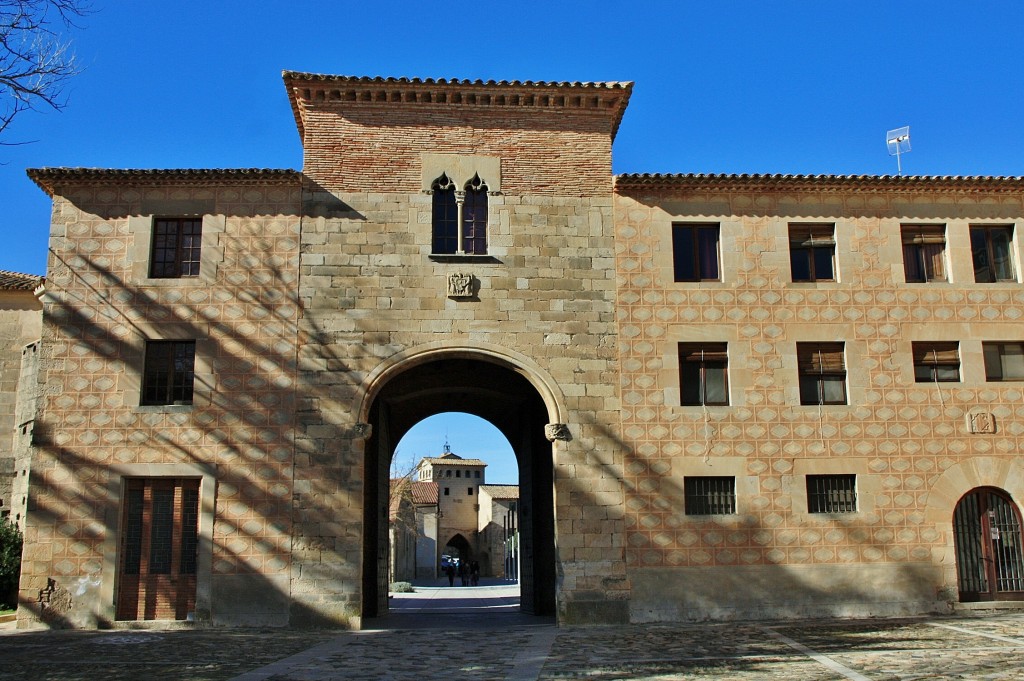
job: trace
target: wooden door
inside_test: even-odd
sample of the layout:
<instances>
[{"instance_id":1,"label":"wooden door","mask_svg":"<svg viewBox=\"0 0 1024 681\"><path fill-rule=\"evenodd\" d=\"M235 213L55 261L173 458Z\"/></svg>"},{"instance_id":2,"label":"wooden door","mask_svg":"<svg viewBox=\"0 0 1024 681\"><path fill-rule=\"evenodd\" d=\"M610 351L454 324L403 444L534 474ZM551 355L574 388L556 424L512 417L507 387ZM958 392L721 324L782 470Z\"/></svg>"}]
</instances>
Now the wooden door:
<instances>
[{"instance_id":1,"label":"wooden door","mask_svg":"<svg viewBox=\"0 0 1024 681\"><path fill-rule=\"evenodd\" d=\"M122 620L186 619L195 609L198 526L199 480L176 478L133 478L126 480L117 585L116 618Z\"/></svg>"}]
</instances>

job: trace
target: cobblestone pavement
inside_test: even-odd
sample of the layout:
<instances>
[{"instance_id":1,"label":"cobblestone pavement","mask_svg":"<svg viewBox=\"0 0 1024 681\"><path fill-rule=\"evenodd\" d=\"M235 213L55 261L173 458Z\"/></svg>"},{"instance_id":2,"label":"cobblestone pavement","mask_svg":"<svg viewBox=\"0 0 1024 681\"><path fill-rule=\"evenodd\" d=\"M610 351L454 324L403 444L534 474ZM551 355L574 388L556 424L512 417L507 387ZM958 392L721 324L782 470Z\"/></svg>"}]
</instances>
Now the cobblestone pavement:
<instances>
[{"instance_id":1,"label":"cobblestone pavement","mask_svg":"<svg viewBox=\"0 0 1024 681\"><path fill-rule=\"evenodd\" d=\"M0 657L5 681L171 679L262 681L352 680L427 681L434 679L479 680L627 680L666 681L682 679L747 680L815 680L1024 679L1024 613L866 621L806 621L636 625L607 627L558 629L546 620L530 619L514 613L452 613L398 616L390 620L399 627L361 631L233 630L206 629L165 631L37 632L0 631Z\"/></svg>"}]
</instances>

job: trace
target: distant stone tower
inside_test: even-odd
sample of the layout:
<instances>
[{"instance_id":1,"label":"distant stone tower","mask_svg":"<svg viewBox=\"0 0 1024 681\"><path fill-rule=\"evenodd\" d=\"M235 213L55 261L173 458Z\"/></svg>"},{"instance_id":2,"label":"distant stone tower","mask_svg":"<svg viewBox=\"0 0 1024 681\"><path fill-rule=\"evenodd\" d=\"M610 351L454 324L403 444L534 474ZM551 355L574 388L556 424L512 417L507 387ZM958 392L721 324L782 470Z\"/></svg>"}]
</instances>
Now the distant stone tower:
<instances>
[{"instance_id":1,"label":"distant stone tower","mask_svg":"<svg viewBox=\"0 0 1024 681\"><path fill-rule=\"evenodd\" d=\"M465 459L451 452L450 446L446 442L442 456L436 457L424 457L416 468L419 481L436 483L438 496L438 532L437 536L438 562L442 554L457 555L464 560L472 560L477 556L479 549L477 542L478 519L480 510L479 489L485 482L486 463L479 459Z\"/></svg>"}]
</instances>

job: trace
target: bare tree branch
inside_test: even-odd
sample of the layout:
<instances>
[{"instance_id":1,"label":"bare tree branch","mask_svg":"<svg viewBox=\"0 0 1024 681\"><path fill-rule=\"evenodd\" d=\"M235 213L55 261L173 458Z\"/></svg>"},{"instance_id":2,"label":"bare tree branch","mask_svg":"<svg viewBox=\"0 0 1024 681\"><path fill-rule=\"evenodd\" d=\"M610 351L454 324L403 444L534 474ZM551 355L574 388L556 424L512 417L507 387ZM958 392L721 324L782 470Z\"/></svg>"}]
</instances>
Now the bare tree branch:
<instances>
[{"instance_id":1,"label":"bare tree branch","mask_svg":"<svg viewBox=\"0 0 1024 681\"><path fill-rule=\"evenodd\" d=\"M84 16L90 10L84 0L0 0L0 138L17 116L25 111L49 108L58 111L65 107L64 88L68 80L79 73L78 65L61 30L75 27L75 20ZM12 143L0 141L0 145Z\"/></svg>"}]
</instances>

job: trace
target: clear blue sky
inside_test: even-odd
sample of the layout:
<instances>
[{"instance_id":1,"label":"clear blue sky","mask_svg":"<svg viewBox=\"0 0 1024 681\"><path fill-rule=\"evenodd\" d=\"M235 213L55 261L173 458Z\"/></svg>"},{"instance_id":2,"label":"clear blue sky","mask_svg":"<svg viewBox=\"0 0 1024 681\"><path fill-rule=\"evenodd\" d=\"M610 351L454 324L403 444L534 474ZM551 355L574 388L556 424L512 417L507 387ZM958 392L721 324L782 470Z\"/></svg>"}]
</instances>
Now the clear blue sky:
<instances>
[{"instance_id":1,"label":"clear blue sky","mask_svg":"<svg viewBox=\"0 0 1024 681\"><path fill-rule=\"evenodd\" d=\"M518 466L510 444L500 431L484 419L465 413L448 412L425 419L411 429L399 442L393 460L393 473L404 475L423 458L442 456L446 441L453 453L464 458L477 458L486 462L485 479L487 484L516 484L518 480Z\"/></svg>"},{"instance_id":2,"label":"clear blue sky","mask_svg":"<svg viewBox=\"0 0 1024 681\"><path fill-rule=\"evenodd\" d=\"M614 146L614 172L894 174L897 166L884 147L885 130L910 124L913 150L903 161L906 175L1024 175L1024 2L779 0L622 2L558 0L473 3L385 2L251 2L91 0L95 11L70 35L84 72L71 83L64 113L26 113L7 131L6 142L38 140L30 144L0 147L0 197L3 201L1 269L44 274L50 200L25 177L25 168L51 166L124 168L225 167L301 168L301 148L280 76L283 69L355 76L391 76L508 80L633 81L636 87Z\"/></svg>"}]
</instances>

